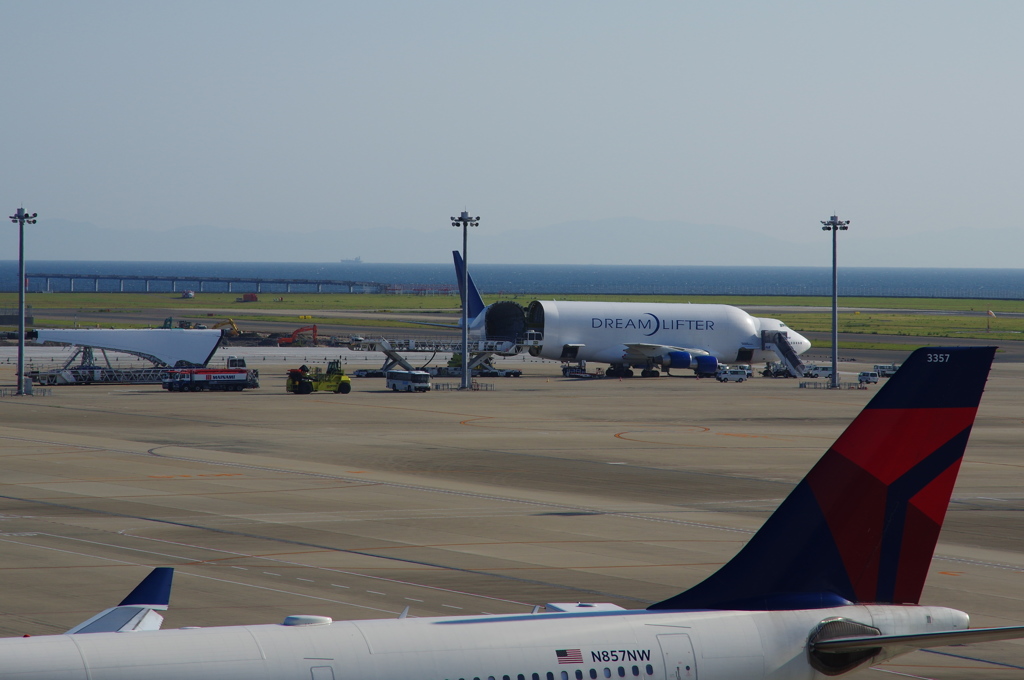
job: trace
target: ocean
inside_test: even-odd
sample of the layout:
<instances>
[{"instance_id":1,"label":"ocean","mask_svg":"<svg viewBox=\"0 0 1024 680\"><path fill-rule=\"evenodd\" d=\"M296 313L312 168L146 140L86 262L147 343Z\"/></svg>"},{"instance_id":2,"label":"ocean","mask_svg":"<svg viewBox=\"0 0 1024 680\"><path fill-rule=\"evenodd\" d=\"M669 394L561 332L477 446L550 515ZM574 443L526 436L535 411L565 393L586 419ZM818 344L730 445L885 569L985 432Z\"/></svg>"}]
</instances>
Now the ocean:
<instances>
[{"instance_id":1,"label":"ocean","mask_svg":"<svg viewBox=\"0 0 1024 680\"><path fill-rule=\"evenodd\" d=\"M770 267L579 265L543 265L471 264L470 272L482 292L492 294L544 294L563 295L606 294L777 295L831 296L831 267ZM457 285L453 265L435 264L339 263L247 263L35 261L26 262L30 291L46 291L46 280L32 274L77 275L86 280L76 281L76 290L93 290L92 275L144 276L181 276L177 291L189 286L197 290L199 277L257 277L268 279L349 280L409 286L439 287ZM1024 299L1024 269L840 268L838 275L841 296L932 297L1010 299ZM18 261L0 261L0 291L17 291ZM69 291L67 280L50 279L50 291ZM125 281L125 292L145 291L143 281ZM99 291L118 291L118 281L100 280ZM153 282L151 291L171 291L171 282ZM227 290L226 284L205 284L204 290L211 292ZM233 284L232 292L255 290L253 285ZM284 291L284 287L264 284L263 293ZM293 292L316 289L310 286L292 286ZM325 292L342 289L325 287Z\"/></svg>"}]
</instances>

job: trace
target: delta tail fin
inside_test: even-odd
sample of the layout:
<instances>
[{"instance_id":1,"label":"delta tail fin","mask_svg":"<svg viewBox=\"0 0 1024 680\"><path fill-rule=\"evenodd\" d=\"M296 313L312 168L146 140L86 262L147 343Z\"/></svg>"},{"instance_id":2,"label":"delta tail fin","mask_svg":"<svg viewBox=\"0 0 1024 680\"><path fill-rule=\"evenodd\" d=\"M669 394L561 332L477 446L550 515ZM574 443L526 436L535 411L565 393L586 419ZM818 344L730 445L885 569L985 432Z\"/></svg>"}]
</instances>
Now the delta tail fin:
<instances>
[{"instance_id":1,"label":"delta tail fin","mask_svg":"<svg viewBox=\"0 0 1024 680\"><path fill-rule=\"evenodd\" d=\"M693 588L648 608L654 610L717 609L762 610L813 609L854 603L917 604L919 599L996 348L992 347L919 348L903 364L733 560Z\"/></svg>"},{"instance_id":2,"label":"delta tail fin","mask_svg":"<svg viewBox=\"0 0 1024 680\"><path fill-rule=\"evenodd\" d=\"M461 254L457 251L453 251L454 260L460 293L461 299L466 300L468 305L468 317L472 319L476 318L480 313L484 311L485 307L482 297L471 276L468 277L469 291L468 297L463 289L464 267L464 263Z\"/></svg>"}]
</instances>

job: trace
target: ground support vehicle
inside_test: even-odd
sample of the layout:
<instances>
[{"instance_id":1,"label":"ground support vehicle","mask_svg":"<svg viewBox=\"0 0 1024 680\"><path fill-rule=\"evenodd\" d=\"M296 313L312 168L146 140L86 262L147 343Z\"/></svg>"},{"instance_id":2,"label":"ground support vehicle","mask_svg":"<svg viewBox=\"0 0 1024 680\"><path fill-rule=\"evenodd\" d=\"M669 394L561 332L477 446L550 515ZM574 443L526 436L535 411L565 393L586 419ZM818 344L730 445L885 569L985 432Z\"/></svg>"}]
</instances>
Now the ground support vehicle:
<instances>
[{"instance_id":1,"label":"ground support vehicle","mask_svg":"<svg viewBox=\"0 0 1024 680\"><path fill-rule=\"evenodd\" d=\"M742 368L730 368L724 371L721 371L716 374L716 379L720 382L743 382L748 378L746 370Z\"/></svg>"},{"instance_id":2,"label":"ground support vehicle","mask_svg":"<svg viewBox=\"0 0 1024 680\"><path fill-rule=\"evenodd\" d=\"M519 377L522 375L522 371L517 369L503 369L491 367L486 367L481 369L472 371L472 375L475 377Z\"/></svg>"},{"instance_id":3,"label":"ground support vehicle","mask_svg":"<svg viewBox=\"0 0 1024 680\"><path fill-rule=\"evenodd\" d=\"M397 392L401 391L408 392L423 392L430 391L432 387L430 380L431 376L425 371L389 370L386 374L386 387Z\"/></svg>"},{"instance_id":4,"label":"ground support vehicle","mask_svg":"<svg viewBox=\"0 0 1024 680\"><path fill-rule=\"evenodd\" d=\"M785 365L780 362L772 362L770 363L766 363L766 368L760 372L763 377L782 378L797 377Z\"/></svg>"},{"instance_id":5,"label":"ground support vehicle","mask_svg":"<svg viewBox=\"0 0 1024 680\"><path fill-rule=\"evenodd\" d=\"M867 371L859 373L858 378L858 382L861 384L868 384L866 383L878 384L879 374L873 371Z\"/></svg>"},{"instance_id":6,"label":"ground support vehicle","mask_svg":"<svg viewBox=\"0 0 1024 680\"><path fill-rule=\"evenodd\" d=\"M899 364L890 364L886 365L874 365L873 370L877 373L879 377L883 377L888 378L895 374L899 367Z\"/></svg>"},{"instance_id":7,"label":"ground support vehicle","mask_svg":"<svg viewBox=\"0 0 1024 680\"><path fill-rule=\"evenodd\" d=\"M803 373L803 377L810 378L817 378L821 376L823 369L815 364L805 364Z\"/></svg>"},{"instance_id":8,"label":"ground support vehicle","mask_svg":"<svg viewBox=\"0 0 1024 680\"><path fill-rule=\"evenodd\" d=\"M257 369L247 369L244 357L227 357L226 368L211 368L203 367L166 369L162 375L162 386L165 390L178 392L219 391L239 391L246 389L259 387L259 374Z\"/></svg>"},{"instance_id":9,"label":"ground support vehicle","mask_svg":"<svg viewBox=\"0 0 1024 680\"><path fill-rule=\"evenodd\" d=\"M286 391L295 394L308 394L318 391L328 391L343 394L351 393L351 380L340 366L340 360L329 361L326 371L317 366L311 369L304 365L297 369L289 369L286 383Z\"/></svg>"}]
</instances>

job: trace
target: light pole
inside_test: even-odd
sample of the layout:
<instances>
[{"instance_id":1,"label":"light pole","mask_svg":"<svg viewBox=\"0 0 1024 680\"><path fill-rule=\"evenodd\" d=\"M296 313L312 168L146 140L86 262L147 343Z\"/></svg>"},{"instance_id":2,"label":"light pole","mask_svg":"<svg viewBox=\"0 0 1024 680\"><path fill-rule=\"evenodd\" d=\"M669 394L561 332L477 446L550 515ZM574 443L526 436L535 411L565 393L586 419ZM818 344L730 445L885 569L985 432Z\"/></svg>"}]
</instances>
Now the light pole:
<instances>
[{"instance_id":1,"label":"light pole","mask_svg":"<svg viewBox=\"0 0 1024 680\"><path fill-rule=\"evenodd\" d=\"M24 240L24 224L36 224L37 213L29 214L20 206L15 215L10 216L11 221L19 224L19 318L18 341L17 390L16 395L24 395L24 352L25 330L25 279Z\"/></svg>"},{"instance_id":2,"label":"light pole","mask_svg":"<svg viewBox=\"0 0 1024 680\"><path fill-rule=\"evenodd\" d=\"M821 221L823 231L832 231L832 370L830 388L839 388L838 363L837 357L838 347L837 278L837 232L841 230L848 230L849 220L841 221L836 215L832 215L828 221Z\"/></svg>"},{"instance_id":3,"label":"light pole","mask_svg":"<svg viewBox=\"0 0 1024 680\"><path fill-rule=\"evenodd\" d=\"M468 226L478 227L480 217L470 217L468 211L462 211L459 217L451 217L451 222L453 227L463 226L463 243L462 256L463 264L461 292L462 296L462 343L461 384L460 389L469 389L471 385L468 364L468 327L469 319L468 315L469 283L467 251L468 236Z\"/></svg>"}]
</instances>

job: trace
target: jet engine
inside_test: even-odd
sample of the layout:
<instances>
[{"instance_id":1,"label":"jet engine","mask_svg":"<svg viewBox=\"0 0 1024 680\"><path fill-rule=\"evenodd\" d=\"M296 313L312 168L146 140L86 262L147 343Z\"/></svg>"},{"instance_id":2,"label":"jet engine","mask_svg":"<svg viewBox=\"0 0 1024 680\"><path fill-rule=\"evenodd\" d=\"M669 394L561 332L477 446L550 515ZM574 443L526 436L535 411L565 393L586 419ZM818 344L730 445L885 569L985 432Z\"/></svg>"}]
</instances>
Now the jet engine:
<instances>
[{"instance_id":1,"label":"jet engine","mask_svg":"<svg viewBox=\"0 0 1024 680\"><path fill-rule=\"evenodd\" d=\"M693 368L699 375L713 374L717 371L718 365L718 361L714 356L706 355L701 355L693 356L690 352L680 351L667 352L668 353L661 358L661 364L665 369L678 368Z\"/></svg>"}]
</instances>

